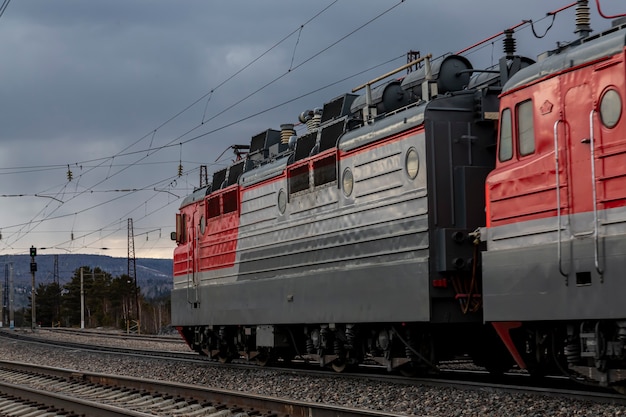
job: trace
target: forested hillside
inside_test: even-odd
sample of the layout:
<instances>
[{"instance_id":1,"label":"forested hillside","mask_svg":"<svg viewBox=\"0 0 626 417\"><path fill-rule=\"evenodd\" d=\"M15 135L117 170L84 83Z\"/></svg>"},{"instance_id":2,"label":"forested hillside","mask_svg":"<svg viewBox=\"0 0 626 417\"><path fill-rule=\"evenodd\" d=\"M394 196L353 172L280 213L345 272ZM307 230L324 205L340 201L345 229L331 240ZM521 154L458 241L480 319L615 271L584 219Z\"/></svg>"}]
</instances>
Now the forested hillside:
<instances>
[{"instance_id":1,"label":"forested hillside","mask_svg":"<svg viewBox=\"0 0 626 417\"><path fill-rule=\"evenodd\" d=\"M36 297L36 320L39 325L77 327L81 322L81 280L84 288L84 318L86 327L97 327L101 326L125 328L134 323L140 318L142 330L152 333L160 331L169 324L169 298L172 280L172 261L168 259L136 259L137 292L133 280L128 274L128 259L93 255L38 255L35 277ZM4 257L5 276L2 282L4 307L3 322L9 322L8 311L9 276L13 278L13 308L16 326L30 326L32 278L30 270L31 257L27 255Z\"/></svg>"}]
</instances>

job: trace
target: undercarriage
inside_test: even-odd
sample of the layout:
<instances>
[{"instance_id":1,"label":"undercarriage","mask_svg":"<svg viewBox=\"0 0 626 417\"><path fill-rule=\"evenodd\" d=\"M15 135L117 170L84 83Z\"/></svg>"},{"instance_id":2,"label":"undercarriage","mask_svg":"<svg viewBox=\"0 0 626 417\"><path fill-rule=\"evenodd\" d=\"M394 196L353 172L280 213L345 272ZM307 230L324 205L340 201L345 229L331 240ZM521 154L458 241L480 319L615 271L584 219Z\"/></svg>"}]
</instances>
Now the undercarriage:
<instances>
[{"instance_id":1,"label":"undercarriage","mask_svg":"<svg viewBox=\"0 0 626 417\"><path fill-rule=\"evenodd\" d=\"M181 327L179 330L191 348L201 354L223 362L238 360L254 362L262 366L271 363L303 362L330 368L339 373L362 364L382 366L389 371L398 371L406 376L436 372L441 361L464 358L492 371L501 372L510 368L513 364L511 357L489 326L475 325L468 329L466 325L447 325L435 326L422 323L414 324L399 323L369 324L351 324L228 326L207 326Z\"/></svg>"},{"instance_id":2,"label":"undercarriage","mask_svg":"<svg viewBox=\"0 0 626 417\"><path fill-rule=\"evenodd\" d=\"M622 393L626 393L626 320L588 320L557 323L525 323L509 331L511 339L530 374L534 376L542 376L550 374L562 374L580 382L585 382L613 388Z\"/></svg>"}]
</instances>

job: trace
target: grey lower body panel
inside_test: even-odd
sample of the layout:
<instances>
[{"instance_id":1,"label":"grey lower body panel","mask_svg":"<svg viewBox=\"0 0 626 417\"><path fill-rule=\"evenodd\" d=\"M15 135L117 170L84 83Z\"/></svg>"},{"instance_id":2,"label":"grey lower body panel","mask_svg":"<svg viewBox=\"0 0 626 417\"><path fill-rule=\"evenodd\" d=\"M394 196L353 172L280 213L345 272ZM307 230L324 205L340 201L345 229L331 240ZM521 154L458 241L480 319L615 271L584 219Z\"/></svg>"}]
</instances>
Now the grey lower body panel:
<instances>
[{"instance_id":1,"label":"grey lower body panel","mask_svg":"<svg viewBox=\"0 0 626 417\"><path fill-rule=\"evenodd\" d=\"M599 272L596 268L594 241L593 237L563 240L561 245L562 253L559 269L558 249L556 242L526 247L487 251L482 254L483 271L484 321L529 321L552 320L615 319L626 318L626 235L615 235L599 238L598 253ZM560 269L568 276L561 275Z\"/></svg>"},{"instance_id":2,"label":"grey lower body panel","mask_svg":"<svg viewBox=\"0 0 626 417\"><path fill-rule=\"evenodd\" d=\"M334 269L327 271L288 277L241 281L225 284L198 286L198 305L189 304L187 289L174 290L172 294L172 322L174 326L191 325L243 325L309 323L348 323L369 322L430 321L429 286L428 259L411 259L390 264L373 262L350 269Z\"/></svg>"}]
</instances>

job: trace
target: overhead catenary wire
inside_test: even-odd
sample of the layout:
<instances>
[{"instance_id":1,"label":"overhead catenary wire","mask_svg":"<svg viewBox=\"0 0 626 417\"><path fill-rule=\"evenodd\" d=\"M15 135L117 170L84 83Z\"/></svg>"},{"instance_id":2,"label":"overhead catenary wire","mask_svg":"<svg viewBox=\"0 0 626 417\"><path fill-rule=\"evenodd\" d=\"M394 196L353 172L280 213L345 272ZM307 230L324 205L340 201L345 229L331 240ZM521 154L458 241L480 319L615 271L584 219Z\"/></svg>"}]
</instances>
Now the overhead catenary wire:
<instances>
[{"instance_id":1,"label":"overhead catenary wire","mask_svg":"<svg viewBox=\"0 0 626 417\"><path fill-rule=\"evenodd\" d=\"M161 128L188 110L209 94L212 94L216 88L220 87L232 79L250 66L268 52L273 49L294 33L294 31L267 51L258 57L221 83L215 88L211 89L211 91L189 105L179 112L162 123L154 130L124 148L110 158L112 160L144 139L151 134L151 143L153 142L156 132ZM110 178L118 174L134 164L131 164L126 167L121 169L111 175L111 164L109 167L109 172L104 180L101 181L92 187L99 185ZM338 1L336 0L327 6L321 11L316 14L305 23L306 25L325 11ZM88 172L102 165L108 158L103 158L97 166L88 170ZM149 151L144 158L140 158L136 163L153 154ZM36 216L29 223L29 225L33 223L40 224L40 222L35 222ZM75 194L70 200L75 199L82 194ZM69 165L68 167L68 177L69 175ZM150 149L153 147L150 144Z\"/></svg>"},{"instance_id":2,"label":"overhead catenary wire","mask_svg":"<svg viewBox=\"0 0 626 417\"><path fill-rule=\"evenodd\" d=\"M179 144L187 143L205 136L209 135L225 128L233 125L242 121L259 115L277 108L281 106L292 102L306 96L307 95L302 95L294 99L289 100L279 105L273 106L266 109L262 109L262 111L257 112L252 115L247 116L236 121L223 126L219 126L209 131L197 136L181 141L178 137L174 141L178 143L170 145L172 146L179 146ZM101 184L110 177L109 175L111 172L111 167L125 167L125 169L128 167L141 165L143 162L134 162L127 165L123 165L113 164L113 160L116 156L127 155L133 155L138 152L130 152L126 153L125 151L131 149L134 144L129 147L124 148L124 152L118 153L111 157L103 158L92 161L103 161L105 164L110 158L109 172L104 180L94 185L85 188L84 193L90 193L94 192L94 188ZM157 130L159 129L173 119L170 119L162 124L148 134L152 136L147 151L143 149L143 152L147 152L146 157L153 155L157 150L166 149L169 145L158 147L153 148L153 144ZM74 195L82 195L83 192L76 189L77 190L71 193ZM290 72L292 68L295 55L295 47L294 49L294 53L290 67ZM297 30L299 34L302 32L302 25ZM93 166L94 170L98 168L102 165ZM308 61L305 61L294 68L296 68ZM196 129L195 128L184 134L191 132ZM64 190L65 194L68 194L67 189ZM212 93L214 91L213 89L208 93ZM199 127L204 123L204 119L202 124L197 127ZM338 83L333 83L331 86ZM192 105L197 103L195 101ZM205 107L205 113L206 111L206 105ZM139 161L143 161L140 158ZM331 5L335 3L334 1ZM186 110L184 108L183 112ZM138 140L135 144L139 142ZM90 169L93 167L88 167ZM206 95L203 97L207 97ZM207 103L208 106L208 100ZM78 187L78 185L75 186Z\"/></svg>"},{"instance_id":3,"label":"overhead catenary wire","mask_svg":"<svg viewBox=\"0 0 626 417\"><path fill-rule=\"evenodd\" d=\"M392 58L384 62L355 73L336 81L315 89L296 97L247 116L230 123L218 127L210 131L188 139L182 142L165 145L157 149L164 149L168 147L178 146L199 139L208 135L219 131L248 119L255 117L298 100L302 98L339 84L377 68L388 64L399 59L404 58L404 54ZM122 197L118 197L107 201L107 202L91 206L79 212L80 213L96 208L108 203L114 202ZM66 214L48 218L47 220L56 220L70 216L73 214ZM128 153L125 155L143 153L147 150L141 150ZM10 227L30 225L33 222L28 222L17 225L9 226ZM77 193L81 195L89 191L85 191ZM36 223L40 224L43 220ZM165 181L159 181L160 184ZM171 176L169 179L173 179Z\"/></svg>"},{"instance_id":4,"label":"overhead catenary wire","mask_svg":"<svg viewBox=\"0 0 626 417\"><path fill-rule=\"evenodd\" d=\"M358 72L350 75L341 79L317 88L301 95L267 108L261 110L253 114L241 118L233 122L218 127L210 131L188 139L182 142L162 146L158 149L164 149L169 147L180 146L183 144L188 143L224 129L248 119L255 117L303 98L356 77L397 60L404 58L404 55L398 55L386 61ZM111 202L116 201L123 197L116 197L104 203L91 206L79 212L79 214ZM51 217L46 220L57 220L71 216L73 213ZM130 152L124 155L132 155L146 152L146 150L141 150ZM26 226L32 224L30 222L20 224L7 227L9 228L19 226ZM159 183L176 178L174 177L169 177L168 179L159 181ZM90 192L88 189L82 192L76 192L79 194ZM151 186L143 187L144 190ZM129 166L123 165L127 168ZM141 191L142 189L137 190Z\"/></svg>"},{"instance_id":5,"label":"overhead catenary wire","mask_svg":"<svg viewBox=\"0 0 626 417\"><path fill-rule=\"evenodd\" d=\"M125 148L111 157L105 158L100 158L91 161L99 161L100 163L93 167L86 167L86 169L78 178L98 168L108 161L109 161L109 169L105 178L97 182L86 187L82 190L78 190L77 184L72 194L72 196L66 203L84 194L92 191L97 187L109 179L123 172L129 167L138 165L147 157L151 156L157 151L165 148L168 146L162 146L153 148L154 141L157 130L166 124L178 115L185 111L189 106L176 115L167 120L149 133L149 134ZM151 139L149 147L144 157L138 159L132 163L127 165L123 165L121 169L112 170L113 167L118 167L118 164L114 164L114 158L123 155L131 155L137 152L125 152L149 135ZM292 70L300 67L307 63L344 39L359 30L397 6L402 3L402 1L391 8L377 16L328 46L306 60L295 66ZM33 218L32 222L28 222L29 228L31 230L44 221L61 218L68 215L54 215L58 208L58 207L49 213L42 219ZM309 94L305 94L280 104L258 112L250 116L238 120L238 122L261 114L304 97ZM233 125L235 123L231 123L217 128L210 131L178 143L186 143ZM105 202L76 211L74 214L79 214L100 206L117 200L116 197ZM336 84L339 82L336 82L322 88L323 89ZM301 25L296 31L301 32L303 25ZM252 95L247 96L248 98L260 91L260 89L255 91ZM336 1L328 5L326 9L336 3ZM218 114L222 114L230 109L226 109ZM192 129L184 134L186 135L195 129ZM86 165L83 163L76 163L76 165ZM209 93L216 91L213 88ZM319 92L320 89L314 90ZM191 106L197 102L193 102ZM243 70L247 67L245 67L240 70ZM174 139L176 142L178 139ZM221 83L218 87L222 85Z\"/></svg>"},{"instance_id":6,"label":"overhead catenary wire","mask_svg":"<svg viewBox=\"0 0 626 417\"><path fill-rule=\"evenodd\" d=\"M392 58L384 62L355 73L336 81L317 88L313 90L291 99L249 115L230 123L218 127L208 132L188 139L182 142L165 145L158 148L159 150L175 146L180 146L208 135L219 131L253 117L255 117L275 109L286 105L292 102L339 84L377 68L388 64L399 59L404 58L404 54ZM79 212L79 214L117 200L122 197L116 197L104 203L91 206ZM48 218L47 220L56 220L70 216L73 214L66 214ZM125 154L136 154L145 152L146 150L132 152ZM31 224L33 222L26 222L16 226L23 226ZM88 190L77 193L80 195L85 194ZM36 223L39 224L45 220L41 220ZM167 180L159 181L160 184ZM104 181L103 179L98 185Z\"/></svg>"},{"instance_id":7,"label":"overhead catenary wire","mask_svg":"<svg viewBox=\"0 0 626 417\"><path fill-rule=\"evenodd\" d=\"M335 0L296 29L269 48L208 92L172 116L145 135L113 155L80 161L68 165L84 166L90 169L96 168L102 165L88 166L86 164L97 162L105 162L118 157L132 155L152 150L160 150L175 146L173 143L190 133L194 130L201 127L203 123L198 124L191 129L171 140L167 145L127 152L126 151L142 140L150 136L152 142L156 132L163 127L224 85L278 46L295 33L299 32L301 28L307 25L337 2L339 0ZM405 0L400 1L359 26L314 54L294 67L292 71L308 63L312 60L383 16L402 4ZM205 121L205 123L228 111L237 105L256 94L265 88L287 75L290 71L285 72L285 73L231 105L221 111L210 119ZM298 96L296 99L302 98L331 86L332 86L380 66L376 65L365 71L361 71L339 81L320 88L316 89L309 93ZM0 176L2 170L21 169L29 169L34 170L40 167L20 167L6 168L0 168ZM66 166L61 164L59 165L47 165L41 167L53 169ZM295 100L290 100L280 104L283 105L293 102ZM266 111L274 109L281 106L273 106ZM138 164L138 162L134 162L132 165Z\"/></svg>"},{"instance_id":8,"label":"overhead catenary wire","mask_svg":"<svg viewBox=\"0 0 626 417\"><path fill-rule=\"evenodd\" d=\"M6 10L10 2L10 0L4 0L2 4L0 6L0 17L2 17L2 16Z\"/></svg>"},{"instance_id":9,"label":"overhead catenary wire","mask_svg":"<svg viewBox=\"0 0 626 417\"><path fill-rule=\"evenodd\" d=\"M302 66L329 49L348 37L360 30L369 24L387 13L402 3L404 1L401 1L392 7L387 9L375 17L363 24L358 27L323 49L296 66L294 69L298 68ZM165 146L161 146L153 149L149 149L147 154L143 157L133 163L128 165L121 169L111 174L110 171L107 175L103 180L90 187L90 189L102 183L112 177L120 173L129 167L134 165L141 161L155 152L159 150L164 149L170 145L178 139L178 137ZM233 108L236 105L249 98L260 91L273 83L282 77L282 76L267 84L260 89L255 90L252 94L250 94L222 111L213 117L214 118ZM101 164L95 166L97 167L101 166L103 162L116 157L123 155L127 155L134 154L140 152L145 152L145 150L124 153L124 151L129 149L132 145L126 147L121 151L114 155L110 157L97 159L100 160ZM180 143L182 144L187 143L191 141L201 137L206 136L206 134L194 137L190 140L187 140ZM157 130L177 116L175 115L159 126ZM82 165L84 162L97 161L93 159L89 161L84 161L80 163L76 163ZM268 111L274 109L281 106L274 106L267 110ZM307 23L309 22L320 14L321 12L315 16L307 21ZM264 113L264 111L260 112L256 112L254 116ZM280 105L283 105L295 100L290 100ZM195 128L183 134L185 135L194 130ZM295 99L302 98L307 95L302 95ZM332 2L325 10L336 2ZM186 110L184 109L176 115L180 114ZM88 171L95 169L96 168L90 168ZM232 123L225 127L234 125ZM212 132L222 129L221 129L213 130ZM245 120L244 118L239 120ZM320 89L314 90L319 91ZM71 197L76 198L77 196ZM287 74L286 72L283 76ZM200 126L199 124L196 128ZM337 83L333 83L332 85Z\"/></svg>"}]
</instances>

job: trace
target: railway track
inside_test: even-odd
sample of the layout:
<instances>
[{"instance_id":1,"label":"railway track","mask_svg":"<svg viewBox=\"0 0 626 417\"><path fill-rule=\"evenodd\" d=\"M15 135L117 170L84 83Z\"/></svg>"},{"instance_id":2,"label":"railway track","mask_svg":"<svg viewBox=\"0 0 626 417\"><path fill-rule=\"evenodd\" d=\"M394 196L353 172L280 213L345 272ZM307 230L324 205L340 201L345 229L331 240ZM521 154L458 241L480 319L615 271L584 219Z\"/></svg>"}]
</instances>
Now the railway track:
<instances>
[{"instance_id":1,"label":"railway track","mask_svg":"<svg viewBox=\"0 0 626 417\"><path fill-rule=\"evenodd\" d=\"M144 340L159 342L180 344L184 343L180 335L177 333L169 335L158 335L146 334L128 333L120 331L110 331L94 329L78 329L57 327L41 328L40 330L51 333L76 335L82 337L88 337L100 335L101 336L112 339L123 339Z\"/></svg>"},{"instance_id":2,"label":"railway track","mask_svg":"<svg viewBox=\"0 0 626 417\"><path fill-rule=\"evenodd\" d=\"M42 337L36 333L25 333L21 332L0 330L0 337L12 339L32 343L37 343L56 346L69 349L79 349L84 350L141 356L145 356L153 358L180 360L194 360L194 358L199 361L207 362L207 360L190 350L185 351L155 350L140 348L134 348L115 346L109 346L102 344L94 344L90 342L81 343L70 341ZM128 339L123 335L111 335L118 339ZM168 340L167 342L182 344L183 342L179 339L178 341ZM109 334L101 333L104 338L110 338Z\"/></svg>"},{"instance_id":3,"label":"railway track","mask_svg":"<svg viewBox=\"0 0 626 417\"><path fill-rule=\"evenodd\" d=\"M398 414L357 409L273 398L219 389L200 387L192 385L86 372L81 372L57 368L1 361L0 366L0 391L9 393L15 398L28 398L31 402L32 412L36 414L38 407L42 415L54 415L61 410L79 415L116 416L211 416L215 417L280 416L324 417L331 416L354 417L360 416L381 417L394 417Z\"/></svg>"},{"instance_id":4,"label":"railway track","mask_svg":"<svg viewBox=\"0 0 626 417\"><path fill-rule=\"evenodd\" d=\"M295 372L308 375L314 378L332 378L337 377L359 379L366 378L370 380L403 385L419 385L454 388L477 391L497 391L512 393L521 393L533 395L544 395L590 401L596 403L606 403L626 405L626 396L619 395L611 392L589 388L568 382L565 378L553 378L540 381L532 380L525 374L514 374L506 375L504 379L495 378L482 371L471 370L445 369L438 375L426 378L408 378L386 373L376 368L368 368L349 373L338 374L309 367L294 369L274 368L270 369L280 372ZM243 371L260 368L254 365L234 363L230 364L221 364L191 352L168 352L123 348L107 346L98 346L66 341L42 339L35 334L0 331L0 337L8 337L24 342L56 346L66 349L97 352L165 360L169 361L174 360L187 364L200 364L204 366L216 366L220 368L235 368Z\"/></svg>"}]
</instances>

